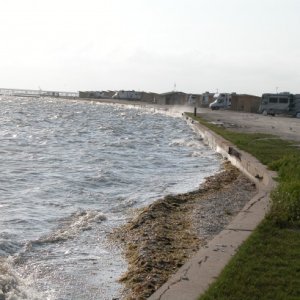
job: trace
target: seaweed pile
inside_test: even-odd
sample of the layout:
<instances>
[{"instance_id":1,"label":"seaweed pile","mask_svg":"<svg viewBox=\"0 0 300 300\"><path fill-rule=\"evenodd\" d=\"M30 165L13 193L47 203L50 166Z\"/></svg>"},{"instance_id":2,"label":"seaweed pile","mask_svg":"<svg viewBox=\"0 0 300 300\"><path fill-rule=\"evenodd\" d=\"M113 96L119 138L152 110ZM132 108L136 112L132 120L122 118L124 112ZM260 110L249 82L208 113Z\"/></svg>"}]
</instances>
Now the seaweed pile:
<instances>
[{"instance_id":1,"label":"seaweed pile","mask_svg":"<svg viewBox=\"0 0 300 300\"><path fill-rule=\"evenodd\" d=\"M207 177L205 182L195 191L188 193L176 195L170 195L156 201L147 207L141 210L133 220L117 229L112 235L113 241L120 241L124 250L124 254L129 265L128 271L124 274L120 280L125 286L124 296L128 299L146 299L186 262L188 258L209 240L212 235L199 235L199 226L210 226L207 222L203 225L203 217L199 220L199 211L205 212L204 204L215 201L214 207L220 206L219 201L226 205L226 209L219 210L210 208L207 212L209 221L213 218L219 218L212 231L213 234L220 232L224 227L252 196L256 187L229 163L225 161L223 171L213 176ZM236 201L240 202L239 207L235 206ZM235 190L242 191L242 193L235 193ZM212 215L218 210L217 216Z\"/></svg>"}]
</instances>

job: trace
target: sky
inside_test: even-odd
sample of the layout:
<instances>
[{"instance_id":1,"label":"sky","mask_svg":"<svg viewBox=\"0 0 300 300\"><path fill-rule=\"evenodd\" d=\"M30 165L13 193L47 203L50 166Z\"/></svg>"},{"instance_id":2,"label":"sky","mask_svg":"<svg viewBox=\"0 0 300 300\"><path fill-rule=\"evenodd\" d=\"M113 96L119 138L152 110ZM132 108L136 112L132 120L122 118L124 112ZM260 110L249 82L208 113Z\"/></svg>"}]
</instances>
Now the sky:
<instances>
[{"instance_id":1,"label":"sky","mask_svg":"<svg viewBox=\"0 0 300 300\"><path fill-rule=\"evenodd\" d=\"M285 92L300 93L300 0L123 0L0 0L0 88L14 88L68 91L91 90L126 90L149 91L161 93L176 90L188 93L218 92L233 92L260 95L265 92Z\"/></svg>"}]
</instances>

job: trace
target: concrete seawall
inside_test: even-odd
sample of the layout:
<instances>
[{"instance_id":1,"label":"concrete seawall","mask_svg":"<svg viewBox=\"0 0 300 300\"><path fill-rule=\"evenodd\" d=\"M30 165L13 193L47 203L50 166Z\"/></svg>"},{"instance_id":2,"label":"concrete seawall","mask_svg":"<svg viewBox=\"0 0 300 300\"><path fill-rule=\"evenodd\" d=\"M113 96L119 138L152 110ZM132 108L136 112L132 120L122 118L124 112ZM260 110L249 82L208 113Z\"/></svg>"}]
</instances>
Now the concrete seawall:
<instances>
[{"instance_id":1,"label":"concrete seawall","mask_svg":"<svg viewBox=\"0 0 300 300\"><path fill-rule=\"evenodd\" d=\"M198 299L218 276L242 243L247 239L252 232L263 219L268 211L269 207L269 198L271 190L277 185L273 179L277 174L270 171L254 157L247 153L238 149L237 147L199 123L194 121L185 115L187 120L198 134L202 137L204 142L221 155L228 160L256 184L258 192L245 206L242 210L223 231L212 239L205 247L201 249L180 268L176 274L172 276L169 280L150 297L149 300L177 300L187 300Z\"/></svg>"}]
</instances>

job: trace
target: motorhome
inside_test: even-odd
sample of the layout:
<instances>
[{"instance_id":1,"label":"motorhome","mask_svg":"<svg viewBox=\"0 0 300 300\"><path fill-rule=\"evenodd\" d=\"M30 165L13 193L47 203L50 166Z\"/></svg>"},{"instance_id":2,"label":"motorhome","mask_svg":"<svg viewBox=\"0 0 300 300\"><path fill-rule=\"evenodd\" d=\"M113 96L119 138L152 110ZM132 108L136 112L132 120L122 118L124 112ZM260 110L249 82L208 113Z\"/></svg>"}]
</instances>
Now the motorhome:
<instances>
[{"instance_id":1,"label":"motorhome","mask_svg":"<svg viewBox=\"0 0 300 300\"><path fill-rule=\"evenodd\" d=\"M274 116L276 114L285 114L300 118L300 94L293 94L286 92L282 93L275 93L277 94L270 93L266 93L262 95L261 105L260 105L259 109L259 113L262 113L264 115L270 115Z\"/></svg>"},{"instance_id":2,"label":"motorhome","mask_svg":"<svg viewBox=\"0 0 300 300\"><path fill-rule=\"evenodd\" d=\"M197 98L198 100L199 96L191 94L188 96L188 98L187 102L189 105L193 105L196 104Z\"/></svg>"},{"instance_id":3,"label":"motorhome","mask_svg":"<svg viewBox=\"0 0 300 300\"><path fill-rule=\"evenodd\" d=\"M209 106L212 110L225 109L226 109L230 108L231 104L231 94L229 93L218 93L213 96L214 100Z\"/></svg>"},{"instance_id":4,"label":"motorhome","mask_svg":"<svg viewBox=\"0 0 300 300\"><path fill-rule=\"evenodd\" d=\"M126 91L122 90L117 92L112 96L112 98L117 99L140 100L142 96L142 94L141 92L131 91Z\"/></svg>"}]
</instances>

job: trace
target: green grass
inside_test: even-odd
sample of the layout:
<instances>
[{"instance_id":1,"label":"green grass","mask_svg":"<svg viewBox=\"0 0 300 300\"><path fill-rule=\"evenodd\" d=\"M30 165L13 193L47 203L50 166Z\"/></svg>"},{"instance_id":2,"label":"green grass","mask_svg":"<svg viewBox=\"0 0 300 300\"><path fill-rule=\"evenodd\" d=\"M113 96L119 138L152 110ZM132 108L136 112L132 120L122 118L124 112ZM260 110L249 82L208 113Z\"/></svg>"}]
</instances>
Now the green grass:
<instances>
[{"instance_id":1,"label":"green grass","mask_svg":"<svg viewBox=\"0 0 300 300\"><path fill-rule=\"evenodd\" d=\"M199 299L203 300L216 299L300 299L300 151L293 142L282 140L275 136L267 134L254 134L234 132L212 124L198 117L192 117L196 120L233 143L239 148L246 151L254 156L271 169L278 172L278 186L271 194L272 203L270 212L246 242L242 245L237 253L204 295Z\"/></svg>"},{"instance_id":2,"label":"green grass","mask_svg":"<svg viewBox=\"0 0 300 300\"><path fill-rule=\"evenodd\" d=\"M290 154L295 154L295 150L294 143L290 141L286 141L280 139L274 135L261 133L243 133L231 131L213 124L203 119L198 117L194 117L192 113L186 113L201 124L205 126L234 144L242 150L246 151L254 156L264 164L267 165L281 158L285 155Z\"/></svg>"},{"instance_id":3,"label":"green grass","mask_svg":"<svg viewBox=\"0 0 300 300\"><path fill-rule=\"evenodd\" d=\"M202 300L221 299L241 300L268 299L273 300L278 299L300 299L300 242L299 231L293 230L286 228L276 228L272 223L265 220L250 237L240 248L238 252L225 268L218 279L200 299Z\"/></svg>"}]
</instances>

